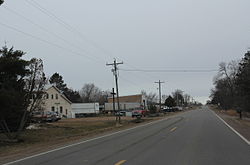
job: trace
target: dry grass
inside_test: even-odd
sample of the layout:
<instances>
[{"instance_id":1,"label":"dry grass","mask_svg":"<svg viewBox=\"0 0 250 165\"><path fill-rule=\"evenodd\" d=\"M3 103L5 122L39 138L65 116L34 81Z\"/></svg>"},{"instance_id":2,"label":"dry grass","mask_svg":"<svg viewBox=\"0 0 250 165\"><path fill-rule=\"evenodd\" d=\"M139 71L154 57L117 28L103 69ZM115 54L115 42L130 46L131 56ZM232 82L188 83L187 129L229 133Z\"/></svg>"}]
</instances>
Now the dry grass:
<instances>
[{"instance_id":1,"label":"dry grass","mask_svg":"<svg viewBox=\"0 0 250 165\"><path fill-rule=\"evenodd\" d=\"M225 112L227 115L234 116L239 116L239 115L236 110L228 110Z\"/></svg>"},{"instance_id":2,"label":"dry grass","mask_svg":"<svg viewBox=\"0 0 250 165\"><path fill-rule=\"evenodd\" d=\"M219 108L217 107L219 106L211 105L209 106L212 110L217 111L224 114L231 116L239 116L239 115L236 110L231 109L227 110L223 110Z\"/></svg>"},{"instance_id":3,"label":"dry grass","mask_svg":"<svg viewBox=\"0 0 250 165\"><path fill-rule=\"evenodd\" d=\"M23 142L19 143L6 143L0 142L0 163L12 160L16 157L17 158L37 153L68 144L84 139L93 137L97 135L109 132L114 130L118 130L130 127L139 124L134 122L134 119L130 117L122 117L122 121L121 125L117 126L116 124L115 117L88 117L90 118L70 119L64 119L57 122L44 124L39 125L40 129L32 130L25 130L22 135ZM144 118L143 121L145 122L157 119L159 118ZM0 139L3 138L3 134L0 134Z\"/></svg>"},{"instance_id":4,"label":"dry grass","mask_svg":"<svg viewBox=\"0 0 250 165\"><path fill-rule=\"evenodd\" d=\"M122 117L122 123L119 125L117 125L114 116L107 116L93 117L73 119L64 119L57 122L44 124L39 125L40 129L34 130L25 130L22 135L23 142L17 143L6 143L0 142L0 164L18 159L39 153L70 144L77 142L97 136L105 134L110 132L124 129L155 120L161 119L167 116L171 116L183 112L173 112L175 113L170 113L164 116L156 117L150 117L142 118L141 122L138 123L134 118L130 117ZM3 134L0 133L0 139L3 138Z\"/></svg>"},{"instance_id":5,"label":"dry grass","mask_svg":"<svg viewBox=\"0 0 250 165\"><path fill-rule=\"evenodd\" d=\"M76 136L81 136L88 135L92 133L100 132L104 129L111 129L115 127L116 125L115 118L113 117L100 117L102 118L96 117L91 118L71 119L64 119L57 122L40 124L38 129L29 130L25 130L21 136L21 139L23 139L23 143L13 144L11 145L21 145L37 143L41 143L53 141L56 141L60 139L68 138ZM132 120L124 119L123 120L123 124L125 125L129 124ZM8 146L11 144L8 144L0 143L0 149L5 145ZM0 155L1 153L2 150L0 150Z\"/></svg>"}]
</instances>

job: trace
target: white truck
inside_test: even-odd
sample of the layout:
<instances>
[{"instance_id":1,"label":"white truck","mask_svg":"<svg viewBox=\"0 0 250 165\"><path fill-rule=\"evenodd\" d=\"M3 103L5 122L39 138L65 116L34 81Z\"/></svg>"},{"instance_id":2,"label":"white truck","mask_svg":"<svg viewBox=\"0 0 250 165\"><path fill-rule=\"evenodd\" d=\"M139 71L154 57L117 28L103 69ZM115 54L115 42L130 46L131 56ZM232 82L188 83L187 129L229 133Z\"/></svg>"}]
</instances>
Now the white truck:
<instances>
[{"instance_id":1,"label":"white truck","mask_svg":"<svg viewBox=\"0 0 250 165\"><path fill-rule=\"evenodd\" d=\"M91 116L96 116L94 115L99 114L99 103L73 103L72 105L71 103L72 113L72 118L77 118Z\"/></svg>"}]
</instances>

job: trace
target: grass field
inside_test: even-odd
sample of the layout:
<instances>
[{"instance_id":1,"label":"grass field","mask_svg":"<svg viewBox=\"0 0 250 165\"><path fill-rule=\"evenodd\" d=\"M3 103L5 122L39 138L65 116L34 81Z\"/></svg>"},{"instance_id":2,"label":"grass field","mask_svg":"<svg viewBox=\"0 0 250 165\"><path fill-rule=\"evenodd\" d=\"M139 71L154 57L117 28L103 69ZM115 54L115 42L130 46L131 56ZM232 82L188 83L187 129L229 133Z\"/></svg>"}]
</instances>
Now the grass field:
<instances>
[{"instance_id":1,"label":"grass field","mask_svg":"<svg viewBox=\"0 0 250 165\"><path fill-rule=\"evenodd\" d=\"M69 144L76 142L80 140L87 139L99 135L113 131L131 127L137 125L134 118L130 117L122 117L122 123L118 125L116 124L115 117L107 116L101 117L93 117L74 119L63 119L57 122L39 124L35 124L36 129L26 129L21 136L22 142L16 143L12 143L0 142L0 163L8 161L13 159L38 153L51 149ZM163 117L147 118L142 118L142 123L158 119ZM0 139L4 138L4 134L0 134Z\"/></svg>"}]
</instances>

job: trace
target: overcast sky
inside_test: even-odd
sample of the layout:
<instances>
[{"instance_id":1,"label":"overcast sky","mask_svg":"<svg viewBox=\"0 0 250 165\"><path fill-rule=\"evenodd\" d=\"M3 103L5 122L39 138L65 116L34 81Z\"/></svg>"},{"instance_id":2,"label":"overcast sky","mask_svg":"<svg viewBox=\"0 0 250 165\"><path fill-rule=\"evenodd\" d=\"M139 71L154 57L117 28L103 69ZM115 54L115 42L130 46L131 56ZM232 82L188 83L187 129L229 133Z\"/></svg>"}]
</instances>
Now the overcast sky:
<instances>
[{"instance_id":1,"label":"overcast sky","mask_svg":"<svg viewBox=\"0 0 250 165\"><path fill-rule=\"evenodd\" d=\"M162 86L162 94L169 94L176 89L180 89L203 102L207 99L213 86L213 78L217 72L196 73L184 72L179 73L173 72L154 72L156 73L122 71L122 69L163 70L213 70L218 69L218 64L222 61L226 62L242 58L250 45L250 23L249 19L250 13L250 0L244 0L73 0L69 1L59 0L6 0L0 8L0 42L2 47L7 41L7 45L26 52L25 58L29 59L33 57L40 58L44 61L46 75L50 76L56 72L62 75L68 86L79 91L85 83L92 83L104 90L111 89L114 85L113 76L111 72L111 66L106 66L106 63L112 63L114 58L124 62L120 67L119 77L120 95L127 95L138 94L142 90L158 93L156 81L160 80L165 82Z\"/></svg>"}]
</instances>

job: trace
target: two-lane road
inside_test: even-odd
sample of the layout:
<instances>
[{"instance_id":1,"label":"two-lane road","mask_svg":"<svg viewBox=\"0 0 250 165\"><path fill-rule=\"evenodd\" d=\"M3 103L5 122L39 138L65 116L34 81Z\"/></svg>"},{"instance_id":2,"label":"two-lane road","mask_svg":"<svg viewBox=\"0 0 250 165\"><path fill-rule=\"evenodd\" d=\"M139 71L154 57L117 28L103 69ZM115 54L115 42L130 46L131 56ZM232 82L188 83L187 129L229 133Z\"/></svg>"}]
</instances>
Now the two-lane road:
<instances>
[{"instance_id":1,"label":"two-lane road","mask_svg":"<svg viewBox=\"0 0 250 165\"><path fill-rule=\"evenodd\" d=\"M174 165L233 165L237 164L244 165L250 165L250 146L231 130L220 120L215 115L215 114L206 107L201 108L203 109L190 111L177 115L173 117L142 126L95 139L75 145L63 148L52 152L46 153L18 161L11 164L30 165L56 165L114 165L167 165L165 164Z\"/></svg>"}]
</instances>

